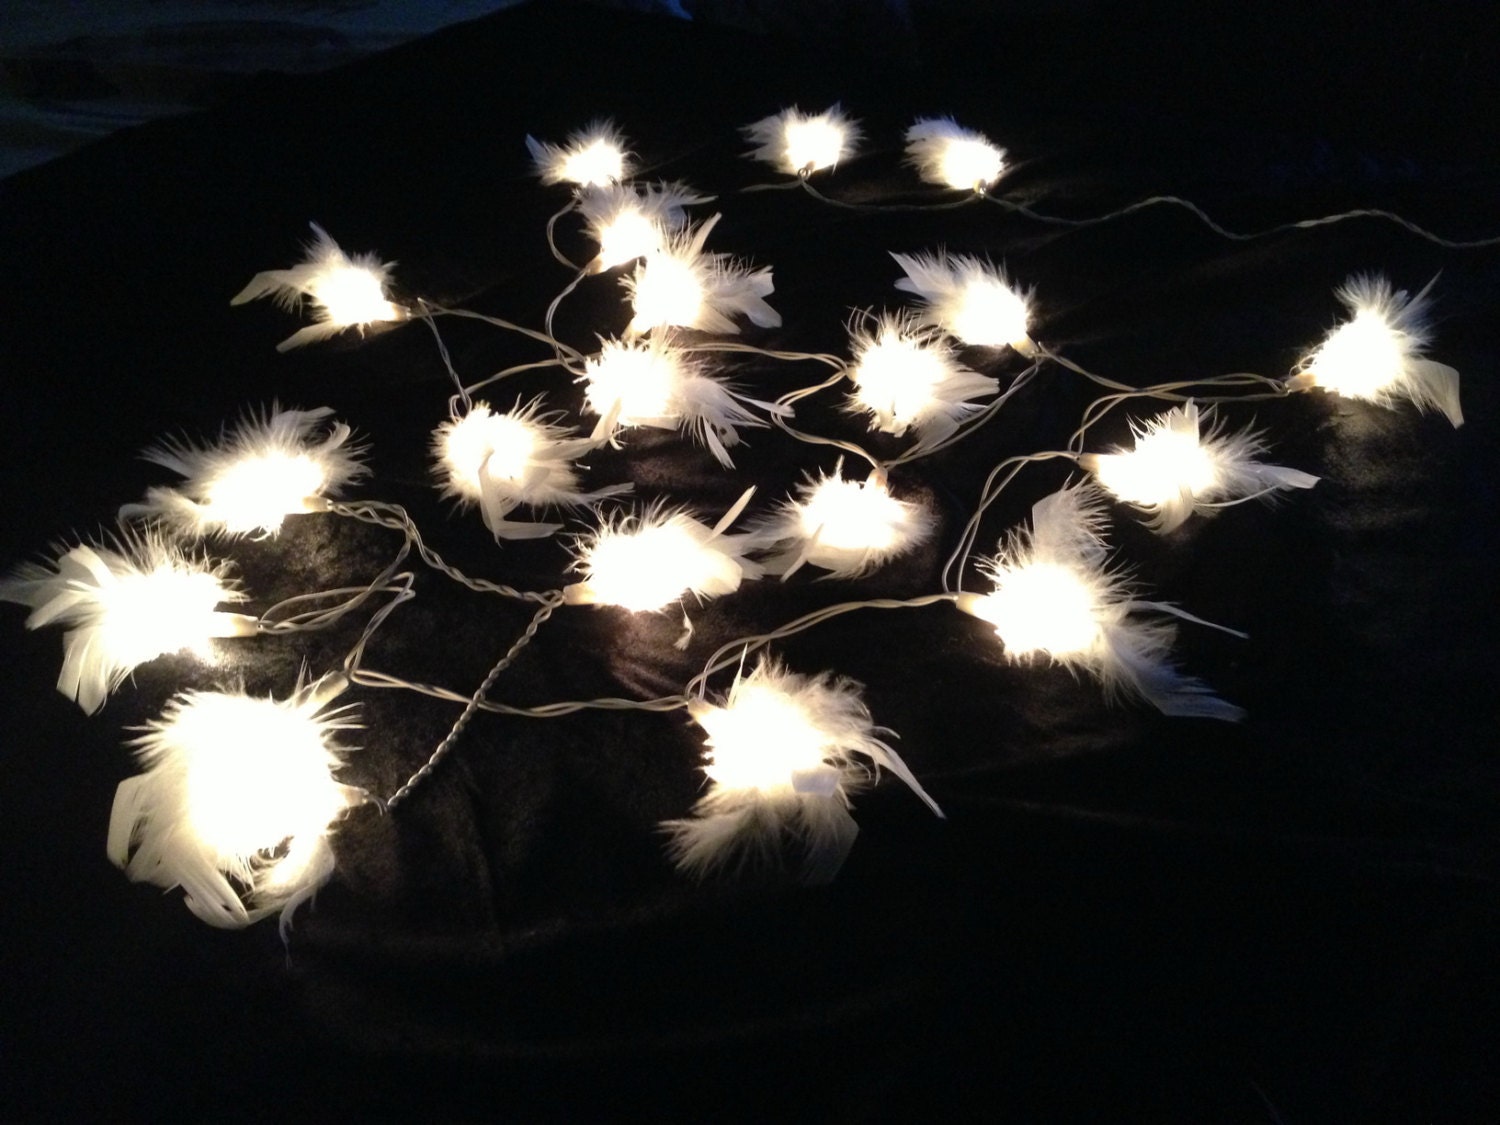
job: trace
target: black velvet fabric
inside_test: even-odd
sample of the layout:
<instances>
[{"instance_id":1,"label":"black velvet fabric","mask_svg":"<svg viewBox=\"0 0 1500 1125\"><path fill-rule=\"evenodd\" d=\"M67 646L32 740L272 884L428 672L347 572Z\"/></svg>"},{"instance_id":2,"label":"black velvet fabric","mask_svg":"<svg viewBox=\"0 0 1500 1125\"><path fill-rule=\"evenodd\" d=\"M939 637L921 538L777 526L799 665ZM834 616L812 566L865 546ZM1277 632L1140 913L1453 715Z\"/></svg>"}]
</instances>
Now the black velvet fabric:
<instances>
[{"instance_id":1,"label":"black velvet fabric","mask_svg":"<svg viewBox=\"0 0 1500 1125\"><path fill-rule=\"evenodd\" d=\"M1157 192L1189 197L1236 231L1372 205L1458 240L1498 234L1493 16L1392 7L1357 15L1262 9L1226 20L1191 9L975 13L963 4L916 6L910 41L819 44L570 4L530 4L320 77L257 76L214 111L139 128L0 183L0 351L10 382L2 434L7 566L92 534L167 474L136 455L170 433L210 436L250 405L331 406L370 443L373 474L357 495L404 504L441 554L466 571L532 590L569 582L567 540L495 545L478 520L437 496L426 449L453 388L421 323L276 354L298 322L267 303L231 310L227 300L258 270L291 264L311 219L348 247L395 260L400 291L534 325L571 275L548 254L543 228L567 192L537 184L523 145L611 116L631 140L645 178L680 179L719 197L711 246L773 266L782 327L743 334L761 347L843 352L850 309L898 305L892 250L988 254L1037 292L1035 337L1087 367L1135 385L1239 371L1282 376L1342 315L1332 291L1352 273L1379 270L1410 290L1437 276L1434 357L1461 370L1467 425L1310 394L1223 411L1267 430L1275 460L1322 476L1314 491L1235 508L1158 538L1117 507L1111 542L1153 594L1250 638L1183 625L1179 659L1250 716L1238 726L1107 704L1090 678L1008 663L987 626L948 607L853 613L775 646L793 670L851 675L948 818L939 822L893 778L857 798L858 843L832 886L808 889L774 872L698 885L673 872L657 823L686 813L702 787L699 737L684 714L592 712L548 721L479 716L431 779L397 810L358 809L338 825L338 872L282 942L272 921L235 933L206 928L168 894L130 884L103 856L113 788L135 770L124 739L180 689L238 683L261 695L338 664L362 627L236 645L217 667L174 656L147 664L92 718L53 691L61 641L0 608L6 675L0 1115L12 1120L494 1120L1481 1121L1500 1113L1496 1074L1495 367L1500 250L1448 250L1375 218L1232 243L1170 206L1080 230L1044 226L991 203L877 214L833 208L796 190L743 193L779 176L744 159L737 127L793 103L816 110L839 99L869 137L861 156L816 182L830 196L858 203L951 202L901 164L901 132L916 115L951 115L1009 148L1013 165L995 194L1052 215L1096 216ZM678 617L569 606L549 620L492 694L515 705L678 692L716 646L840 600L929 594L990 466L1013 453L1060 448L1099 388L1051 365L972 439L892 473L892 488L936 513L934 540L861 581L764 580L693 610L694 643L677 651ZM715 517L752 483L758 513L837 453L752 430L729 472L677 435L639 430L590 458L590 485L623 482ZM369 666L468 693L515 638L530 611L426 572L368 649ZM295 592L368 582L400 546L396 534L324 515L292 518L278 539L221 545L259 609ZM439 744L460 708L410 693L351 688L363 726L343 778L388 796ZM441 321L442 336L466 379L547 354L539 344L477 322ZM557 334L585 350L629 319L616 279L590 278L560 308ZM981 553L1068 476L1054 462L1026 470L985 518ZM894 456L903 443L865 432L828 391L799 407L798 424ZM761 399L822 379L824 369L735 356L725 366ZM497 409L534 394L576 414L581 388L545 370L490 390ZM1008 354L969 353L1005 384L1023 368ZM1094 429L1093 449L1126 438L1128 411ZM580 261L591 248L568 216L558 244Z\"/></svg>"}]
</instances>

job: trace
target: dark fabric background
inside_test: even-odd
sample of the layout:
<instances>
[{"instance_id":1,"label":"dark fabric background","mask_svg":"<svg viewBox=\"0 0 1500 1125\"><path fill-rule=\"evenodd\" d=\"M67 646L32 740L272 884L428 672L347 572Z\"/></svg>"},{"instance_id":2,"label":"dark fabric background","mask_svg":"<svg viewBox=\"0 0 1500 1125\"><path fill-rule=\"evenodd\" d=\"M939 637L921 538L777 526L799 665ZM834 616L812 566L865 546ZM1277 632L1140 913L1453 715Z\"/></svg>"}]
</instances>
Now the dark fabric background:
<instances>
[{"instance_id":1,"label":"dark fabric background","mask_svg":"<svg viewBox=\"0 0 1500 1125\"><path fill-rule=\"evenodd\" d=\"M1496 1074L1495 337L1500 251L1448 251L1374 220L1230 244L1166 207L1077 233L1040 226L985 204L931 213L849 214L791 192L735 193L774 174L741 158L737 127L792 103L816 110L840 98L869 134L866 153L821 183L831 195L880 202L934 197L900 163L900 132L917 115L951 114L1011 149L1014 170L996 191L1052 214L1096 215L1157 191L1187 195L1235 230L1377 205L1456 239L1496 235L1495 17L1479 9L1243 13L1083 5L1045 14L919 6L910 39L767 40L731 30L564 4L530 4L320 77L256 76L212 112L146 126L0 183L0 330L6 566L94 532L163 475L136 454L167 433L208 434L252 404L330 405L373 444L366 496L404 503L451 562L527 589L561 584L565 543L492 544L474 513L453 513L431 487L425 447L451 389L422 326L275 354L295 322L269 305L230 310L226 301L257 270L291 263L311 219L348 247L396 260L401 290L536 325L569 274L547 254L542 225L567 196L536 184L522 145L612 115L652 178L679 178L720 196L713 246L774 266L782 329L745 335L764 346L841 351L850 308L897 304L891 249L988 253L1038 292L1037 337L1089 367L1139 384L1236 370L1282 375L1340 316L1331 291L1352 272L1378 270L1410 289L1438 274L1435 357L1461 370L1467 426L1310 395L1226 413L1269 430L1276 459L1325 478L1276 507L1245 505L1159 540L1121 509L1112 534L1122 557L1158 595L1252 637L1183 628L1182 662L1251 713L1242 726L1164 719L1138 706L1106 707L1092 681L1005 663L986 626L946 608L852 615L776 647L795 671L850 674L949 818L940 823L891 781L858 800L860 839L836 884L806 891L772 877L694 886L670 870L655 825L695 800L699 741L682 714L476 721L451 759L398 813L358 810L338 828L339 872L283 945L272 922L232 934L205 928L170 894L130 885L102 854L113 787L134 770L123 740L180 688L238 680L262 695L338 663L356 632L257 643L224 667L160 659L89 718L55 692L59 636L25 633L19 607L4 607L4 1000L0 1002L0 1116L20 1120L550 1120L1481 1121L1500 1113ZM693 648L676 652L677 618L563 609L495 690L517 704L678 691L715 645L845 598L927 594L989 467L1004 456L1063 444L1093 389L1053 367L970 442L895 474L892 486L940 513L938 541L861 582L762 582L696 611ZM756 431L730 474L675 436L644 431L594 458L592 476L718 513L755 482L758 511L833 454ZM524 612L423 573L418 594L371 643L371 666L469 691L524 624ZM303 517L273 540L228 549L256 602L369 579L398 546L393 535L330 517ZM390 794L439 742L458 709L406 693L354 690L365 726L345 777ZM443 334L466 378L542 355L537 345L482 325L449 323ZM613 280L599 278L565 302L557 331L583 348L627 319ZM1026 472L986 520L983 551L1066 476L1047 465ZM821 369L735 360L736 377L769 398L821 377ZM494 405L545 389L554 405L577 408L579 388L548 374L508 382ZM819 398L801 422L894 453ZM1094 448L1125 436L1122 412L1097 429ZM566 220L559 241L579 258L588 248Z\"/></svg>"}]
</instances>

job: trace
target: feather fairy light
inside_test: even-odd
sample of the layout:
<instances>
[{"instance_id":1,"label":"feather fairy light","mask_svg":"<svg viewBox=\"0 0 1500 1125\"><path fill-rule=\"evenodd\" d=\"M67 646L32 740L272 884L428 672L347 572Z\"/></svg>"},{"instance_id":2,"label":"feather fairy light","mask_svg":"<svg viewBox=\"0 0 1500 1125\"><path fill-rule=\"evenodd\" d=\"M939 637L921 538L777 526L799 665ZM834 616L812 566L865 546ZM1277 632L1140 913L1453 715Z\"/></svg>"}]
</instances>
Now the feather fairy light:
<instances>
[{"instance_id":1,"label":"feather fairy light","mask_svg":"<svg viewBox=\"0 0 1500 1125\"><path fill-rule=\"evenodd\" d=\"M786 173L803 176L835 166L853 155L862 135L856 124L836 104L819 114L805 114L794 106L740 128L746 140L756 146L748 155L752 159L763 161Z\"/></svg>"},{"instance_id":2,"label":"feather fairy light","mask_svg":"<svg viewBox=\"0 0 1500 1125\"><path fill-rule=\"evenodd\" d=\"M847 373L854 386L845 406L848 411L870 415L873 426L881 432L900 435L911 429L917 432L919 448L937 444L953 434L961 423L983 409L970 400L996 393L998 381L971 370L958 361L951 343L938 330L918 324L914 317L905 313L882 313L869 328L870 316L861 317L851 336L852 361Z\"/></svg>"},{"instance_id":3,"label":"feather fairy light","mask_svg":"<svg viewBox=\"0 0 1500 1125\"><path fill-rule=\"evenodd\" d=\"M856 682L827 672L814 676L795 674L767 657L747 675L741 670L721 705L697 699L688 711L706 735L707 793L696 802L689 817L665 822L671 856L679 868L696 877L755 863L778 864L788 844L801 851L799 875L806 884L827 883L839 872L859 830L850 812L850 795L870 785L884 768L897 775L940 818L944 814L883 736L892 733L874 725Z\"/></svg>"},{"instance_id":4,"label":"feather fairy light","mask_svg":"<svg viewBox=\"0 0 1500 1125\"><path fill-rule=\"evenodd\" d=\"M561 529L561 524L511 520L510 513L521 504L533 507L582 507L631 490L629 482L581 492L574 462L597 443L557 423L558 414L543 413L541 397L505 413L494 413L486 402L475 402L463 417L443 422L433 434L432 451L442 492L464 504L478 504L485 526L496 538L525 539L546 537Z\"/></svg>"},{"instance_id":5,"label":"feather fairy light","mask_svg":"<svg viewBox=\"0 0 1500 1125\"><path fill-rule=\"evenodd\" d=\"M1162 533L1173 531L1194 514L1290 488L1312 488L1320 478L1298 470L1264 463L1256 459L1267 448L1261 435L1248 429L1227 436L1212 421L1212 409L1201 412L1191 400L1145 423L1133 423L1134 449L1101 454L1083 454L1079 459L1080 466L1093 473L1104 487L1118 499L1149 511L1148 525ZM1211 425L1206 435L1201 431L1204 423Z\"/></svg>"},{"instance_id":6,"label":"feather fairy light","mask_svg":"<svg viewBox=\"0 0 1500 1125\"><path fill-rule=\"evenodd\" d=\"M884 473L875 469L865 481L843 480L837 468L833 474L810 477L797 487L796 492L755 535L756 541L781 547L781 552L766 562L768 572L788 577L806 564L826 570L833 578L856 578L866 574L925 541L932 533L934 520L923 506L892 496Z\"/></svg>"},{"instance_id":7,"label":"feather fairy light","mask_svg":"<svg viewBox=\"0 0 1500 1125\"><path fill-rule=\"evenodd\" d=\"M156 532L138 535L128 533L111 547L81 544L63 553L52 568L30 563L0 582L0 600L20 603L33 609L25 624L32 630L54 624L66 627L63 664L56 688L92 715L136 667L165 654L186 649L207 657L209 639L255 635L258 621L247 615L217 611L218 606L246 600L227 580L228 564L194 559Z\"/></svg>"},{"instance_id":8,"label":"feather fairy light","mask_svg":"<svg viewBox=\"0 0 1500 1125\"><path fill-rule=\"evenodd\" d=\"M133 744L144 772L119 784L109 822L107 855L133 881L183 890L185 905L201 920L221 928L241 928L279 910L284 930L297 906L311 897L334 871L335 858L327 835L341 813L370 799L364 791L333 779L350 749L337 743L338 732L356 727L345 706L328 711L328 705L348 684L342 674L332 674L310 684L301 684L287 700L253 698L240 692L184 692L171 699L161 717L146 724Z\"/></svg>"},{"instance_id":9,"label":"feather fairy light","mask_svg":"<svg viewBox=\"0 0 1500 1125\"><path fill-rule=\"evenodd\" d=\"M631 172L624 136L613 123L607 120L593 122L569 135L565 143L558 145L527 136L525 142L543 185L570 183L583 186L601 186L617 183L628 178Z\"/></svg>"},{"instance_id":10,"label":"feather fairy light","mask_svg":"<svg viewBox=\"0 0 1500 1125\"><path fill-rule=\"evenodd\" d=\"M728 450L740 442L739 427L764 427L767 423L749 409L752 405L774 416L790 416L791 408L746 397L664 342L653 338L643 342L603 341L600 352L585 361L586 406L601 418L592 435L594 441L614 440L617 430L639 426L687 431L726 468L733 467Z\"/></svg>"},{"instance_id":11,"label":"feather fairy light","mask_svg":"<svg viewBox=\"0 0 1500 1125\"><path fill-rule=\"evenodd\" d=\"M738 334L739 328L731 316L743 316L759 327L779 327L781 316L763 299L774 292L771 267L754 268L736 261L728 254L704 251L707 237L722 216L717 213L698 226L670 234L661 249L646 256L623 281L632 305L633 315L626 332L637 335L659 328L681 327L725 334Z\"/></svg>"},{"instance_id":12,"label":"feather fairy light","mask_svg":"<svg viewBox=\"0 0 1500 1125\"><path fill-rule=\"evenodd\" d=\"M1413 297L1404 290L1394 290L1389 280L1379 275L1357 275L1350 278L1335 294L1352 315L1298 365L1298 370L1286 383L1291 390L1322 389L1342 396L1390 407L1397 399L1409 399L1420 411L1438 410L1456 427L1463 425L1457 370L1424 357L1432 338L1428 324L1428 297L1436 278Z\"/></svg>"},{"instance_id":13,"label":"feather fairy light","mask_svg":"<svg viewBox=\"0 0 1500 1125\"><path fill-rule=\"evenodd\" d=\"M599 246L599 252L589 267L591 273L603 272L663 249L670 234L683 228L687 224L686 207L707 202L713 197L698 194L682 183L663 183L641 186L611 184L578 188L577 206L588 230Z\"/></svg>"},{"instance_id":14,"label":"feather fairy light","mask_svg":"<svg viewBox=\"0 0 1500 1125\"><path fill-rule=\"evenodd\" d=\"M1032 509L1032 528L1013 531L997 556L982 567L994 584L990 594L958 594L956 607L993 625L1011 662L1045 659L1074 671L1086 670L1100 680L1107 696L1130 695L1144 698L1166 714L1239 721L1244 711L1216 697L1207 685L1178 671L1170 659L1175 630L1171 623L1140 611L1163 608L1153 603L1138 603L1132 585L1117 571L1109 569L1103 527L1106 519L1102 496L1094 484L1071 486L1043 498Z\"/></svg>"},{"instance_id":15,"label":"feather fairy light","mask_svg":"<svg viewBox=\"0 0 1500 1125\"><path fill-rule=\"evenodd\" d=\"M1005 150L994 145L983 134L958 126L951 117L918 119L905 133L908 161L917 168L922 181L952 188L982 193L990 188L1003 174Z\"/></svg>"},{"instance_id":16,"label":"feather fairy light","mask_svg":"<svg viewBox=\"0 0 1500 1125\"><path fill-rule=\"evenodd\" d=\"M603 523L597 531L581 541L576 567L584 579L563 589L564 603L615 605L634 612L663 610L690 594L702 600L737 591L743 580L761 577L764 569L746 556L751 544L746 536L728 534L728 529L743 511L755 491L749 488L714 527L709 527L685 510L656 505Z\"/></svg>"},{"instance_id":17,"label":"feather fairy light","mask_svg":"<svg viewBox=\"0 0 1500 1125\"><path fill-rule=\"evenodd\" d=\"M372 324L400 322L408 317L407 310L393 303L387 290L394 264L382 262L372 253L349 256L319 225L310 223L314 236L302 261L290 268L259 272L229 303L237 305L268 296L291 312L305 300L311 303L313 322L277 345L280 352L335 335L352 327L363 331Z\"/></svg>"},{"instance_id":18,"label":"feather fairy light","mask_svg":"<svg viewBox=\"0 0 1500 1125\"><path fill-rule=\"evenodd\" d=\"M327 423L333 411L328 407L311 410L282 410L274 403L267 412L249 412L215 444L201 445L172 438L142 453L146 460L178 472L185 480L176 488L150 487L143 501L121 507L120 517L156 520L187 536L277 534L287 515L325 510L327 502L368 472L360 459L364 449L351 442L352 431L346 423Z\"/></svg>"},{"instance_id":19,"label":"feather fairy light","mask_svg":"<svg viewBox=\"0 0 1500 1125\"><path fill-rule=\"evenodd\" d=\"M1037 347L1029 335L1031 315L1030 294L1014 288L1001 268L976 257L942 252L890 255L908 276L894 283L897 289L917 295L923 302L918 322L939 329L970 345L997 347L1008 346L1023 356L1034 356Z\"/></svg>"}]
</instances>

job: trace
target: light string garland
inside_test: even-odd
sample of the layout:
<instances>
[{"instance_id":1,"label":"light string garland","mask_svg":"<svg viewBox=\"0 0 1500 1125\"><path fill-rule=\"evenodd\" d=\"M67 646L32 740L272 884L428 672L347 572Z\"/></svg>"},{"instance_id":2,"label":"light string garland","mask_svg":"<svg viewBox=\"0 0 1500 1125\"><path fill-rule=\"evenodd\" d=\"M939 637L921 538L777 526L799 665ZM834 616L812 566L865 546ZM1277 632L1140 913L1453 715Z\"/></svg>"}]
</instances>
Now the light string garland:
<instances>
[{"instance_id":1,"label":"light string garland","mask_svg":"<svg viewBox=\"0 0 1500 1125\"><path fill-rule=\"evenodd\" d=\"M705 791L685 816L664 822L668 855L689 877L788 865L807 883L834 878L856 838L851 798L889 771L938 817L944 814L876 725L858 684L836 670L794 671L769 646L859 610L960 612L989 624L1010 663L1053 663L1095 678L1107 696L1145 701L1164 714L1235 722L1244 712L1174 662L1175 619L1228 631L1170 603L1152 600L1109 552L1107 495L1136 508L1160 535L1230 506L1316 485L1314 474L1265 462L1262 433L1228 427L1215 408L1318 390L1390 408L1405 402L1462 424L1458 373L1428 357L1430 284L1412 298L1382 277L1354 276L1336 295L1350 314L1284 378L1239 373L1139 387L1093 373L1034 338L1034 294L993 261L940 248L891 255L914 307L853 313L848 357L711 338L780 327L771 269L707 246L721 215L693 222L687 211L714 199L682 183L635 184L626 139L612 122L594 122L560 142L524 139L543 185L568 185L573 196L545 225L551 254L575 274L549 305L542 330L471 310L392 298L393 266L372 253L349 255L319 226L300 263L256 275L231 304L267 297L312 319L277 349L416 319L428 326L454 391L430 444L438 491L477 515L494 540L550 538L570 529L577 580L534 591L462 572L432 550L403 506L342 495L368 476L364 447L329 408L252 411L208 445L168 438L145 456L182 479L121 507L118 541L76 546L0 581L0 598L28 606L27 628L65 627L61 692L92 714L138 665L219 638L287 637L327 629L375 605L341 666L275 700L238 690L178 693L133 742L143 771L118 787L106 852L133 880L182 889L187 907L213 926L240 927L279 911L284 926L336 869L331 835L344 812L366 802L397 811L443 763L481 713L543 720L588 710L682 712L703 732ZM938 535L937 515L890 474L971 438L1051 365L1101 387L1065 448L1005 457L991 468L941 570L941 589L907 597L840 601L718 646L679 693L646 700L610 696L521 707L489 696L555 615L577 605L684 615L679 649L694 640L688 609L771 575L787 582L808 567L843 581L864 578ZM937 210L985 199L1041 222L1085 227L1161 203L1182 204L1224 237L1242 240L1178 197L1156 197L1090 220L1051 219L993 194L1006 169L1004 150L950 118L921 118L906 131L907 159L923 182L967 194L929 204L862 205L838 202L810 186L856 156L862 131L837 105L816 115L791 108L742 128L753 158L795 178L783 184L852 211ZM682 433L727 471L745 430L768 429L841 453L832 470L809 469L790 495L756 511L753 486L715 518L662 497L628 503L632 482L584 485L591 455L639 426ZM530 617L472 692L415 682L365 666L368 642L417 593L410 557L469 591L530 608ZM369 583L292 595L254 616L221 610L250 598L229 579L231 563L188 553L200 540L275 539L288 518L355 519L401 536L393 557ZM350 688L409 691L462 706L446 735L388 799L336 780L354 751L338 737L354 726L352 703L329 709ZM550 354L465 383L438 328L443 317L479 321L546 346ZM964 588L988 510L1026 468L1061 460L1081 475L1041 499L977 566L985 591ZM631 308L621 336L602 325L588 354L552 332L560 303L583 286L614 283ZM777 396L757 397L720 371L723 356L828 368L826 377ZM535 397L497 397L494 383L547 368L582 388L586 422ZM817 398L904 449L883 459L850 438L794 426L799 407ZM1130 420L1134 448L1087 449L1089 429L1113 409L1141 397L1174 404L1162 414ZM555 229L573 215L598 251L581 267L557 248ZM1391 219L1428 241L1459 249L1500 241L1447 242L1387 212L1363 210L1272 228L1301 229L1367 215ZM733 669L727 691L710 699L709 680ZM845 454L868 465L845 477Z\"/></svg>"}]
</instances>

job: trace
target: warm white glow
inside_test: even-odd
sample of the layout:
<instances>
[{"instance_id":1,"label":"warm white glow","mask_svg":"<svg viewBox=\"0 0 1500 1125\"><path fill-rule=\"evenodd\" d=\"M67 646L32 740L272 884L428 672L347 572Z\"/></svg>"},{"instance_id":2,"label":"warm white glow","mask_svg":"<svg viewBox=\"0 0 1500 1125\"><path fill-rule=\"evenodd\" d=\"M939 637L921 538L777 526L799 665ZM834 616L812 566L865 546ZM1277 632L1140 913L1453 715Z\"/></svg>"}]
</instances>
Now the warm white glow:
<instances>
[{"instance_id":1,"label":"warm white glow","mask_svg":"<svg viewBox=\"0 0 1500 1125\"><path fill-rule=\"evenodd\" d=\"M590 233L599 245L599 252L589 268L594 272L601 272L667 248L669 236L686 226L686 207L710 199L677 182L642 186L615 184L578 189L578 208Z\"/></svg>"},{"instance_id":2,"label":"warm white glow","mask_svg":"<svg viewBox=\"0 0 1500 1125\"><path fill-rule=\"evenodd\" d=\"M544 184L569 183L586 186L601 186L617 183L630 175L624 139L610 122L596 122L571 134L563 145L557 145L526 137L526 144Z\"/></svg>"},{"instance_id":3,"label":"warm white glow","mask_svg":"<svg viewBox=\"0 0 1500 1125\"><path fill-rule=\"evenodd\" d=\"M828 570L833 577L859 577L926 540L932 532L933 519L921 505L892 497L882 473L874 473L864 482L842 479L836 474L812 479L799 486L797 497L786 502L772 520L756 533L757 541L780 549L781 553L767 562L768 571L788 576L805 564Z\"/></svg>"},{"instance_id":4,"label":"warm white glow","mask_svg":"<svg viewBox=\"0 0 1500 1125\"><path fill-rule=\"evenodd\" d=\"M919 119L906 132L908 156L925 181L963 190L983 191L994 185L1004 170L1004 150L994 145L980 133L961 128L950 118Z\"/></svg>"},{"instance_id":5,"label":"warm white glow","mask_svg":"<svg viewBox=\"0 0 1500 1125\"><path fill-rule=\"evenodd\" d=\"M504 414L495 414L485 403L476 403L461 419L439 428L440 467L451 491L465 500L478 501L482 495L484 475L513 483L524 478L537 450L538 430L526 420Z\"/></svg>"},{"instance_id":6,"label":"warm white glow","mask_svg":"<svg viewBox=\"0 0 1500 1125\"><path fill-rule=\"evenodd\" d=\"M1054 563L1035 562L1024 565L997 569L994 574L996 584L993 593L964 602L962 608L993 625L1008 654L1016 657L1040 654L1056 659L1097 656L1104 640L1098 617L1099 607L1095 587L1078 569Z\"/></svg>"},{"instance_id":7,"label":"warm white glow","mask_svg":"<svg viewBox=\"0 0 1500 1125\"><path fill-rule=\"evenodd\" d=\"M721 216L716 214L698 227L686 229L667 238L663 248L647 256L623 282L631 299L633 315L627 330L631 334L642 334L657 328L676 327L736 335L740 328L731 317L742 316L761 327L779 326L781 317L764 299L775 291L770 267L756 269L740 263L727 254L705 252L705 241Z\"/></svg>"},{"instance_id":8,"label":"warm white glow","mask_svg":"<svg viewBox=\"0 0 1500 1125\"><path fill-rule=\"evenodd\" d=\"M14 577L0 581L0 599L19 602L34 609L26 624L33 629L52 624L67 626L58 690L92 714L137 666L163 655L184 650L211 657L210 638L252 635L256 629L255 618L217 611L217 606L246 599L227 582L227 565L194 560L158 536L125 539L116 550L82 544L61 555L54 570L35 565L22 568Z\"/></svg>"},{"instance_id":9,"label":"warm white glow","mask_svg":"<svg viewBox=\"0 0 1500 1125\"><path fill-rule=\"evenodd\" d=\"M314 316L342 327L364 326L372 323L400 319L401 312L389 299L385 291L385 276L379 268L352 262L327 268L311 279L308 288L309 295L318 307Z\"/></svg>"},{"instance_id":10,"label":"warm white glow","mask_svg":"<svg viewBox=\"0 0 1500 1125\"><path fill-rule=\"evenodd\" d=\"M628 329L631 333L640 334L655 328L677 326L694 327L700 324L708 311L705 273L693 259L667 252L650 255L636 270L631 289L632 317Z\"/></svg>"},{"instance_id":11,"label":"warm white glow","mask_svg":"<svg viewBox=\"0 0 1500 1125\"><path fill-rule=\"evenodd\" d=\"M1159 506L1171 503L1185 492L1191 495L1209 495L1220 482L1213 459L1200 441L1195 425L1192 433L1168 427L1154 428L1137 436L1134 449L1128 452L1100 456L1094 459L1099 482L1120 500L1144 506Z\"/></svg>"},{"instance_id":12,"label":"warm white glow","mask_svg":"<svg viewBox=\"0 0 1500 1125\"><path fill-rule=\"evenodd\" d=\"M1389 393L1403 378L1407 355L1406 342L1377 305L1355 308L1352 319L1335 329L1307 362L1306 367L1314 376L1317 386L1348 397L1373 400Z\"/></svg>"},{"instance_id":13,"label":"warm white glow","mask_svg":"<svg viewBox=\"0 0 1500 1125\"><path fill-rule=\"evenodd\" d=\"M711 751L703 771L716 784L726 788L772 794L811 790L831 793L838 783L838 769L824 761L835 741L826 730L820 729L806 707L792 694L771 683L754 678L738 680L726 706L698 705L692 715L706 733Z\"/></svg>"},{"instance_id":14,"label":"warm white glow","mask_svg":"<svg viewBox=\"0 0 1500 1125\"><path fill-rule=\"evenodd\" d=\"M967 344L998 347L1008 345L1028 356L1034 348L1029 337L1031 313L1029 296L1014 288L1000 268L979 258L938 252L934 254L891 255L908 276L896 282L896 288L919 295L923 302L921 322L941 329Z\"/></svg>"},{"instance_id":15,"label":"warm white glow","mask_svg":"<svg viewBox=\"0 0 1500 1125\"><path fill-rule=\"evenodd\" d=\"M172 439L144 452L145 459L175 470L185 478L178 489L151 488L143 502L122 507L121 516L161 520L185 535L277 534L287 515L324 509L326 501L366 472L359 459L363 449L351 443L351 429L345 424L327 422L332 413L327 407L310 411L280 410L273 406L268 413L250 413L217 443L203 446Z\"/></svg>"},{"instance_id":16,"label":"warm white glow","mask_svg":"<svg viewBox=\"0 0 1500 1125\"><path fill-rule=\"evenodd\" d=\"M660 249L663 243L663 232L659 226L638 209L622 211L598 231L599 251L596 269L603 270L626 263Z\"/></svg>"},{"instance_id":17,"label":"warm white glow","mask_svg":"<svg viewBox=\"0 0 1500 1125\"><path fill-rule=\"evenodd\" d=\"M852 339L853 362L847 373L854 384L848 408L869 413L877 430L899 435L914 427L919 430L924 441L938 441L952 433L962 419L978 411L968 400L996 391L996 382L957 363L951 346L933 330L921 328L910 318L883 314L877 321L873 332L857 330Z\"/></svg>"},{"instance_id":18,"label":"warm white glow","mask_svg":"<svg viewBox=\"0 0 1500 1125\"><path fill-rule=\"evenodd\" d=\"M750 157L772 164L783 172L805 175L831 167L852 156L860 135L856 125L835 106L821 113L808 115L793 107L744 127L742 131L748 140L758 146L749 153Z\"/></svg>"},{"instance_id":19,"label":"warm white glow","mask_svg":"<svg viewBox=\"0 0 1500 1125\"><path fill-rule=\"evenodd\" d=\"M675 426L673 403L684 376L683 360L680 353L663 344L604 341L598 355L588 359L585 364L586 402L589 409L602 418L612 417L618 426L653 425Z\"/></svg>"}]
</instances>

